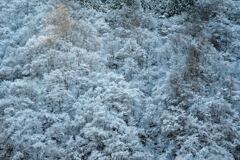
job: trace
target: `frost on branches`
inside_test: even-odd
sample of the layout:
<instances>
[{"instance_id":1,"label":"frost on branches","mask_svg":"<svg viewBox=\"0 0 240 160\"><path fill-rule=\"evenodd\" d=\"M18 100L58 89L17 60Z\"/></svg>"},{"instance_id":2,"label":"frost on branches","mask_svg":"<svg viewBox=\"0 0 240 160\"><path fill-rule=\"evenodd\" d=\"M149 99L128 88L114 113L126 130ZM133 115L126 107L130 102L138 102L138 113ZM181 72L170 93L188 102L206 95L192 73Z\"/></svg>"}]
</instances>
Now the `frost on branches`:
<instances>
[{"instance_id":1,"label":"frost on branches","mask_svg":"<svg viewBox=\"0 0 240 160\"><path fill-rule=\"evenodd\" d=\"M149 0L71 0L67 1L61 0L32 1L22 0L9 1L1 0L0 6L0 160L7 160L176 160L240 160L240 150L240 47L240 2L233 0L169 0L165 1Z\"/></svg>"}]
</instances>

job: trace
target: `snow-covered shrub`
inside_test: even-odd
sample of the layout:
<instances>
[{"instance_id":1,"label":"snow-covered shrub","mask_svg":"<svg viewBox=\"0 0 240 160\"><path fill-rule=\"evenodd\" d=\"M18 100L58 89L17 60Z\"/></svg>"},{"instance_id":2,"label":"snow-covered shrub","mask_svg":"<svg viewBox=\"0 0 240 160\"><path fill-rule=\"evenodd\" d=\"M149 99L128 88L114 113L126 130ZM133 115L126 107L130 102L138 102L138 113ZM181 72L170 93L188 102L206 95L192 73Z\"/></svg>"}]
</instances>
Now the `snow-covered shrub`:
<instances>
[{"instance_id":1,"label":"snow-covered shrub","mask_svg":"<svg viewBox=\"0 0 240 160\"><path fill-rule=\"evenodd\" d=\"M98 33L94 27L92 27L90 23L82 20L77 21L72 18L68 9L66 5L62 4L59 4L50 12L46 18L46 27L42 36L45 43L49 43L53 44L54 43L58 40L62 38L64 38L68 39L75 45L79 47L84 48L88 50L95 51L99 50L100 46L100 40L98 37Z\"/></svg>"},{"instance_id":2,"label":"snow-covered shrub","mask_svg":"<svg viewBox=\"0 0 240 160\"><path fill-rule=\"evenodd\" d=\"M222 7L223 1L221 0L215 0L211 1L203 0L196 0L194 9L193 9L191 14L195 16L193 18L195 21L200 19L202 21L207 21L212 18L214 18L218 13L219 15L219 10L223 9Z\"/></svg>"},{"instance_id":3,"label":"snow-covered shrub","mask_svg":"<svg viewBox=\"0 0 240 160\"><path fill-rule=\"evenodd\" d=\"M88 21L78 20L80 21L75 21L72 23L70 37L69 36L71 43L72 41L73 45L83 48L89 51L97 51L100 49L101 45L101 40L98 36L98 31L93 27L92 27L91 23L87 22Z\"/></svg>"},{"instance_id":4,"label":"snow-covered shrub","mask_svg":"<svg viewBox=\"0 0 240 160\"><path fill-rule=\"evenodd\" d=\"M0 159L27 160L68 160L114 159L147 160L162 160L223 159L239 159L240 147L239 115L240 93L239 40L240 36L239 17L239 1L203 0L169 0L165 1L149 0L91 0L56 0L36 1L20 0L16 1L0 0L0 7L0 149Z\"/></svg>"},{"instance_id":5,"label":"snow-covered shrub","mask_svg":"<svg viewBox=\"0 0 240 160\"><path fill-rule=\"evenodd\" d=\"M217 23L219 24L214 23L210 23L207 27L205 31L204 31L205 36L209 38L209 40L218 51L226 51L231 45L233 37L232 33L232 29L229 25L222 23Z\"/></svg>"}]
</instances>

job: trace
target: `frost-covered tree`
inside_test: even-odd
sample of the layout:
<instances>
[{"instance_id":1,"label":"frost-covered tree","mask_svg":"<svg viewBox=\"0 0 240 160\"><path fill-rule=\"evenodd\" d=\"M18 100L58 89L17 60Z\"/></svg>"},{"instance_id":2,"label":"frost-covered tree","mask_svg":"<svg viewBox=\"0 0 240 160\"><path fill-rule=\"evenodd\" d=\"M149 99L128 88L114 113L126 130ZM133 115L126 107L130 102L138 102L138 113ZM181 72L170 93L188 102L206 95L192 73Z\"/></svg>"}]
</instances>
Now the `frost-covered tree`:
<instances>
[{"instance_id":1,"label":"frost-covered tree","mask_svg":"<svg viewBox=\"0 0 240 160\"><path fill-rule=\"evenodd\" d=\"M111 159L116 160L156 160L189 160L216 159L229 160L240 159L240 131L239 127L240 119L239 115L240 93L239 41L240 37L239 17L240 13L239 2L231 0L169 0L165 1L147 0L92 0L72 0L68 1L60 0L32 1L23 0L15 1L1 0L0 5L0 153L0 159L7 160L90 160L94 159L105 160Z\"/></svg>"}]
</instances>

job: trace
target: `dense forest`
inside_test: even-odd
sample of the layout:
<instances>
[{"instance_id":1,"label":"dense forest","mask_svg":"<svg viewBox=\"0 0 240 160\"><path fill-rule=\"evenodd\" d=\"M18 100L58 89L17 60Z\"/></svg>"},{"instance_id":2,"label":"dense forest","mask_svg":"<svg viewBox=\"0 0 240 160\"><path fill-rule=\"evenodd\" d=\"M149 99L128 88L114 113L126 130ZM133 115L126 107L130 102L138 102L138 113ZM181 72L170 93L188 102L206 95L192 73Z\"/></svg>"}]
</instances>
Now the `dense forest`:
<instances>
[{"instance_id":1,"label":"dense forest","mask_svg":"<svg viewBox=\"0 0 240 160\"><path fill-rule=\"evenodd\" d=\"M0 160L240 160L240 0L235 0L0 0Z\"/></svg>"}]
</instances>

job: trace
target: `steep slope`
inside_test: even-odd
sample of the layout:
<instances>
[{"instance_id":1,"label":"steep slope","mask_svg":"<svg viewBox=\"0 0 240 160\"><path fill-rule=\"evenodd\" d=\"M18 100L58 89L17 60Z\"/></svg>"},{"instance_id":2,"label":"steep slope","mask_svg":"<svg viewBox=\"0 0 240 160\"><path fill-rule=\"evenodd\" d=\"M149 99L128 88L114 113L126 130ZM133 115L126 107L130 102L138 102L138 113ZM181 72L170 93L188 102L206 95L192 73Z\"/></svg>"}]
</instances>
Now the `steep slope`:
<instances>
[{"instance_id":1,"label":"steep slope","mask_svg":"<svg viewBox=\"0 0 240 160\"><path fill-rule=\"evenodd\" d=\"M68 160L90 160L95 159L104 160L111 159L118 160L131 159L136 160L140 159L153 160L157 159L198 160L208 159L229 160L240 159L240 119L239 115L240 95L240 82L239 49L240 31L239 22L240 8L239 1L228 0L224 2L220 0L210 1L201 0L193 1L140 1L122 1L108 0L80 1L76 0L66 1L61 0L31 1L23 0L13 1L1 0L0 5L0 114L0 159L29 160L53 160L57 159Z\"/></svg>"}]
</instances>

